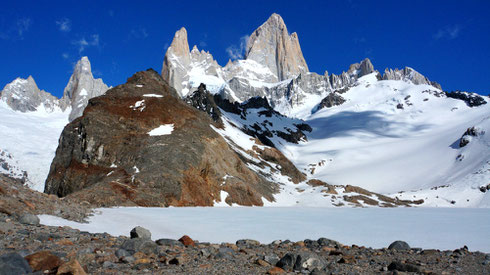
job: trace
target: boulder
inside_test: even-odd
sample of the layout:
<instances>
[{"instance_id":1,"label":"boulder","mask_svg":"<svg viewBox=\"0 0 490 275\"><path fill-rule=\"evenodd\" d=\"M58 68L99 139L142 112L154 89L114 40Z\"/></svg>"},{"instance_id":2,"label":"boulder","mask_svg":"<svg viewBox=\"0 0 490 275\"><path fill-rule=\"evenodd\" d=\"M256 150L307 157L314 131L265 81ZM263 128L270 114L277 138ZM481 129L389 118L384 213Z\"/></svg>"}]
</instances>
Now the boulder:
<instances>
[{"instance_id":1,"label":"boulder","mask_svg":"<svg viewBox=\"0 0 490 275\"><path fill-rule=\"evenodd\" d=\"M388 249L395 250L410 250L410 246L406 242L398 240L394 242L389 245Z\"/></svg>"},{"instance_id":2,"label":"boulder","mask_svg":"<svg viewBox=\"0 0 490 275\"><path fill-rule=\"evenodd\" d=\"M48 251L42 251L26 256L25 258L28 262L34 272L37 271L50 271L57 270L59 266L61 266L64 262L57 256Z\"/></svg>"},{"instance_id":3,"label":"boulder","mask_svg":"<svg viewBox=\"0 0 490 275\"><path fill-rule=\"evenodd\" d=\"M8 253L0 256L0 275L8 275L25 274L33 272L28 262L20 255L16 253L12 252L13 253Z\"/></svg>"},{"instance_id":4,"label":"boulder","mask_svg":"<svg viewBox=\"0 0 490 275\"><path fill-rule=\"evenodd\" d=\"M185 235L178 240L178 241L182 243L183 245L188 246L195 246L195 243L194 242L189 236Z\"/></svg>"},{"instance_id":5,"label":"boulder","mask_svg":"<svg viewBox=\"0 0 490 275\"><path fill-rule=\"evenodd\" d=\"M130 237L133 239L134 238L139 238L151 240L151 232L143 227L138 226L134 228L133 228L130 233Z\"/></svg>"},{"instance_id":6,"label":"boulder","mask_svg":"<svg viewBox=\"0 0 490 275\"><path fill-rule=\"evenodd\" d=\"M74 259L70 261L66 263L65 263L58 268L57 275L63 275L67 274L74 275L85 275L87 274L80 264L76 259Z\"/></svg>"},{"instance_id":7,"label":"boulder","mask_svg":"<svg viewBox=\"0 0 490 275\"><path fill-rule=\"evenodd\" d=\"M19 218L19 222L23 224L30 225L39 225L40 221L40 220L36 215L28 213L24 214L22 214Z\"/></svg>"}]
</instances>

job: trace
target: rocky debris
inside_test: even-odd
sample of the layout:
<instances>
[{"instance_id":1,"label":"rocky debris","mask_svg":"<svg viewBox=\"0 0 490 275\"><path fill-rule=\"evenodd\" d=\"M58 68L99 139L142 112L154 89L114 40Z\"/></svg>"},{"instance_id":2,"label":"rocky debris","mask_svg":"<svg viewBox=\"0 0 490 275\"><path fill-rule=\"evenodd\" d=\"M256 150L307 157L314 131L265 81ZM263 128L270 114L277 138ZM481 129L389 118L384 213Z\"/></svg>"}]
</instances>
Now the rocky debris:
<instances>
[{"instance_id":1,"label":"rocky debris","mask_svg":"<svg viewBox=\"0 0 490 275\"><path fill-rule=\"evenodd\" d=\"M18 162L14 159L10 153L4 150L0 149L0 174L2 174L8 177L19 180L24 184L28 183L28 175L26 171L20 169L19 166Z\"/></svg>"},{"instance_id":2,"label":"rocky debris","mask_svg":"<svg viewBox=\"0 0 490 275\"><path fill-rule=\"evenodd\" d=\"M18 253L12 252L8 253L7 251L7 253L0 256L0 275L26 274L32 272L32 270L27 261L20 255ZM1 254L2 252L3 248L0 252Z\"/></svg>"},{"instance_id":3,"label":"rocky debris","mask_svg":"<svg viewBox=\"0 0 490 275\"><path fill-rule=\"evenodd\" d=\"M42 105L47 111L53 111L57 107L61 107L58 98L43 90L39 89L33 77L31 75L26 79L18 78L5 86L0 95L0 100L4 101L8 105L14 110L22 112L30 112L35 111Z\"/></svg>"},{"instance_id":4,"label":"rocky debris","mask_svg":"<svg viewBox=\"0 0 490 275\"><path fill-rule=\"evenodd\" d=\"M308 71L308 67L301 51L297 34L293 33L290 35L284 22L281 16L273 13L267 21L251 34L247 44L247 48L245 54L245 59L253 60L268 67L277 77L279 81L284 80Z\"/></svg>"},{"instance_id":5,"label":"rocky debris","mask_svg":"<svg viewBox=\"0 0 490 275\"><path fill-rule=\"evenodd\" d=\"M236 203L242 205L263 205L263 199L272 201L276 185L250 169L217 132L210 126L219 127L208 115L186 104L168 84L153 69L144 72L140 72L129 78L127 83L111 89L103 95L90 100L83 116L69 123L62 132L59 145L46 182L45 192L77 201L87 201L95 206L114 206L118 205L133 206L211 206L220 199L221 190L228 192L227 203ZM162 126L172 129L169 134L150 136L151 131ZM223 176L232 176L235 184L222 186Z\"/></svg>"},{"instance_id":6,"label":"rocky debris","mask_svg":"<svg viewBox=\"0 0 490 275\"><path fill-rule=\"evenodd\" d=\"M270 244L258 244L252 241L236 242L241 244L250 243L250 247L226 243L216 244L195 242L195 246L184 246L179 243L168 242L164 245L158 245L152 241L138 238L132 239L128 236L111 236L105 233L91 233L75 230L68 227L51 227L42 225L34 227L22 224L0 212L0 274L18 274L28 273L33 271L23 256L36 255L40 259L46 258L59 259L57 263L47 267L59 265L57 274L247 274L283 274L287 272L306 274L389 274L393 271L402 272L416 272L428 274L440 274L444 272L451 274L490 274L490 264L485 264L490 256L484 253L470 251L465 247L450 251L410 249L404 250L375 249L356 246L347 246L325 238L314 240L306 240L294 243L289 241L276 241ZM126 250L123 246L128 241L146 243L151 249ZM53 237L39 239L41 235ZM59 240L70 240L71 244ZM52 263L44 260L39 262ZM9 273L5 270L14 270Z\"/></svg>"},{"instance_id":7,"label":"rocky debris","mask_svg":"<svg viewBox=\"0 0 490 275\"><path fill-rule=\"evenodd\" d=\"M485 131L481 128L473 126L467 129L460 139L459 146L460 148L464 147L472 141L473 137L476 137L481 136L485 134Z\"/></svg>"},{"instance_id":8,"label":"rocky debris","mask_svg":"<svg viewBox=\"0 0 490 275\"><path fill-rule=\"evenodd\" d=\"M0 213L4 213L10 216L16 220L19 220L21 216L25 216L23 220L35 225L39 223L39 219L34 215L43 214L48 214L61 217L69 220L82 221L91 213L88 202L83 202L79 203L63 200L55 196L34 191L23 184L21 180L10 178L0 174Z\"/></svg>"},{"instance_id":9,"label":"rocky debris","mask_svg":"<svg viewBox=\"0 0 490 275\"><path fill-rule=\"evenodd\" d=\"M388 249L397 250L410 250L410 246L406 242L398 240L394 242L389 245Z\"/></svg>"},{"instance_id":10,"label":"rocky debris","mask_svg":"<svg viewBox=\"0 0 490 275\"><path fill-rule=\"evenodd\" d=\"M66 87L65 87L63 96L60 102L64 109L71 105L71 111L68 119L71 121L82 115L84 110L88 103L89 99L99 96L105 93L110 88L100 79L94 79L91 69L91 65L88 57L84 56L77 63Z\"/></svg>"},{"instance_id":11,"label":"rocky debris","mask_svg":"<svg viewBox=\"0 0 490 275\"><path fill-rule=\"evenodd\" d=\"M34 214L26 213L27 214L22 214L19 218L19 222L26 225L39 225L40 221L40 219L35 215Z\"/></svg>"},{"instance_id":12,"label":"rocky debris","mask_svg":"<svg viewBox=\"0 0 490 275\"><path fill-rule=\"evenodd\" d=\"M487 104L487 100L486 100L481 96L475 93L472 93L464 91L454 91L450 92L445 93L447 97L461 100L465 102L469 107L476 107L482 105Z\"/></svg>"},{"instance_id":13,"label":"rocky debris","mask_svg":"<svg viewBox=\"0 0 490 275\"><path fill-rule=\"evenodd\" d=\"M138 226L134 228L133 228L130 233L130 237L133 239L134 238L138 238L151 240L151 232L143 227Z\"/></svg>"}]
</instances>

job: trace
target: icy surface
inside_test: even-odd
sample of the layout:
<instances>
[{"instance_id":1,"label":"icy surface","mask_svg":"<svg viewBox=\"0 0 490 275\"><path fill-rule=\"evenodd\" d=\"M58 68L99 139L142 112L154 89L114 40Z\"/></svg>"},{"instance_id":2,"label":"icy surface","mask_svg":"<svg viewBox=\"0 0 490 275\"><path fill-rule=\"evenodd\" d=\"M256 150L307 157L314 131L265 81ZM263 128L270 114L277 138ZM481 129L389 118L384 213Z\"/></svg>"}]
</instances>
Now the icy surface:
<instances>
[{"instance_id":1,"label":"icy surface","mask_svg":"<svg viewBox=\"0 0 490 275\"><path fill-rule=\"evenodd\" d=\"M129 208L98 209L98 214L89 218L89 224L82 224L47 215L40 215L41 224L56 226L68 226L90 232L106 232L112 235L128 235L131 229L138 225L151 230L153 239L166 238L177 239L186 234L197 240L204 242L232 242L245 238L255 239L263 243L269 243L277 239L295 241L325 237L348 245L353 244L376 248L386 247L395 240L404 240L412 247L452 250L467 245L469 249L490 252L490 239L485 237L490 231L490 213L487 209L409 208L386 209L380 208L267 208L236 207L192 208Z\"/></svg>"},{"instance_id":2,"label":"icy surface","mask_svg":"<svg viewBox=\"0 0 490 275\"><path fill-rule=\"evenodd\" d=\"M174 128L174 124L164 124L166 125L162 125L154 129L147 133L151 136L154 136L169 135L173 132Z\"/></svg>"},{"instance_id":3,"label":"icy surface","mask_svg":"<svg viewBox=\"0 0 490 275\"><path fill-rule=\"evenodd\" d=\"M13 159L18 165L19 169L27 172L28 176L27 185L33 189L42 192L44 189L44 184L49 172L50 166L55 154L59 137L64 127L68 122L68 116L71 110L69 107L64 113L58 109L52 110L47 110L41 105L37 111L24 113L12 110L5 102L0 101L0 149L9 152Z\"/></svg>"}]
</instances>

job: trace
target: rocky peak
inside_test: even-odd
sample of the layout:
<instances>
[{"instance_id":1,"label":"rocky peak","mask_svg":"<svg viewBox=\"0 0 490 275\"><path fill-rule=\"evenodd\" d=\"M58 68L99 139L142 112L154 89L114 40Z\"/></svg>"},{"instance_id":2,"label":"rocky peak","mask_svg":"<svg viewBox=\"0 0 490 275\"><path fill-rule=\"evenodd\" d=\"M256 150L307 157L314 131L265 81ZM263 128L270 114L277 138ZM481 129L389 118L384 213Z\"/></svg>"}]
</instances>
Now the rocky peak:
<instances>
[{"instance_id":1,"label":"rocky peak","mask_svg":"<svg viewBox=\"0 0 490 275\"><path fill-rule=\"evenodd\" d=\"M296 33L289 35L287 28L281 16L273 13L267 21L254 31L250 37L246 48L245 58L253 60L269 68L277 77L279 81L281 81L296 76L302 73L308 72L308 67L302 53L300 46L298 37Z\"/></svg>"},{"instance_id":2,"label":"rocky peak","mask_svg":"<svg viewBox=\"0 0 490 275\"><path fill-rule=\"evenodd\" d=\"M28 79L18 78L5 86L0 95L1 100L5 102L14 110L24 112L36 111L42 104L47 111L52 111L55 107L59 105L58 99L47 92L39 89L33 77L29 75Z\"/></svg>"},{"instance_id":3,"label":"rocky peak","mask_svg":"<svg viewBox=\"0 0 490 275\"><path fill-rule=\"evenodd\" d=\"M441 86L437 82L431 81L426 77L410 67L405 67L404 69L400 70L396 68L395 70L386 68L383 76L383 80L400 80L409 81L416 85L424 84L429 85L431 85L438 89L442 90Z\"/></svg>"},{"instance_id":4,"label":"rocky peak","mask_svg":"<svg viewBox=\"0 0 490 275\"><path fill-rule=\"evenodd\" d=\"M188 68L191 62L190 57L189 46L187 38L187 30L183 27L176 32L171 44L166 53L164 58L162 70L162 77L173 87L181 94L182 87L182 82L185 75L187 74Z\"/></svg>"},{"instance_id":5,"label":"rocky peak","mask_svg":"<svg viewBox=\"0 0 490 275\"><path fill-rule=\"evenodd\" d=\"M94 79L91 69L91 65L89 59L85 56L80 59L77 63L67 85L64 90L63 98L61 99L63 107L71 106L72 109L68 119L71 121L82 115L83 112L88 103L89 99L103 94L110 88L105 84L103 83L102 79Z\"/></svg>"}]
</instances>

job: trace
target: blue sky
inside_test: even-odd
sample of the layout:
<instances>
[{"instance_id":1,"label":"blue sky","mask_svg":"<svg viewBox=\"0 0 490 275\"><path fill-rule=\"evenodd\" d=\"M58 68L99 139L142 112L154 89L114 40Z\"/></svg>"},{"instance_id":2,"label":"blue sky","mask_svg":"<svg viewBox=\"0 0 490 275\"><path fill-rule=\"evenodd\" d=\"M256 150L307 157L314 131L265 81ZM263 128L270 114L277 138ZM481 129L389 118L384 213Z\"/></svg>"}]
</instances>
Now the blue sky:
<instances>
[{"instance_id":1,"label":"blue sky","mask_svg":"<svg viewBox=\"0 0 490 275\"><path fill-rule=\"evenodd\" d=\"M431 79L440 83L445 90L467 90L487 95L490 91L490 83L487 71L490 61L490 1L263 1L229 1L201 1L98 1L4 1L0 14L0 88L17 77L33 76L39 87L57 96L61 96L70 76L75 62L82 56L89 56L95 76L103 78L104 82L113 86L123 83L134 73L151 67L160 72L166 48L170 44L176 30L183 26L188 30L190 47L195 44L201 49L209 50L221 65L225 65L229 58L240 54L240 42L245 36L250 34L274 12L279 13L284 19L289 31L298 33L303 53L310 70L322 74L325 70L337 74L348 69L349 65L367 57L371 59L376 69L412 67Z\"/></svg>"}]
</instances>

